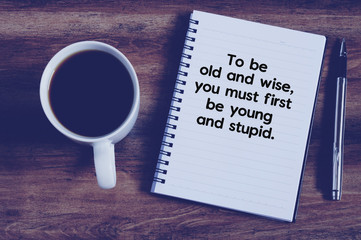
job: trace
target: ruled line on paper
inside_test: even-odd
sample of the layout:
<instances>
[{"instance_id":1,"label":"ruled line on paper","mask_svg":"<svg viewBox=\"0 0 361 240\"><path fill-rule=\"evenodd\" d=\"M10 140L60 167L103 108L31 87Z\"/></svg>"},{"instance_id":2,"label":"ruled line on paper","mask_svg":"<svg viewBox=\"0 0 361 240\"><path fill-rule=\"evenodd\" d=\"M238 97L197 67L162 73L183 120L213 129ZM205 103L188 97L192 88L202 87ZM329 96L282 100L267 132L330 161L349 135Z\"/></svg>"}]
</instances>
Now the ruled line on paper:
<instances>
[{"instance_id":1,"label":"ruled line on paper","mask_svg":"<svg viewBox=\"0 0 361 240\"><path fill-rule=\"evenodd\" d=\"M183 137L190 139L191 134L197 133L203 136L204 142L207 142L207 136L210 137L215 137L217 138L226 140L236 142L239 144L249 144L249 138L245 138L242 134L242 139L239 134L239 133L228 132L230 133L222 132L222 134L217 134L212 131L211 132L209 128L209 131L205 132L205 130L199 130L191 129L193 130L184 129L183 131L184 133L188 132L188 135ZM263 147L264 146L270 150L274 150L276 149L291 153L298 153L286 147L283 148L281 147L275 147L274 144L270 145L269 145L262 143L258 143L256 140L251 143L255 146L259 146ZM294 137L295 139L299 137L298 135L282 131L279 131L278 134L282 134ZM188 120L184 118L183 122L194 123L194 121L188 121ZM211 129L214 130L222 131L224 129ZM290 141L288 141L292 144L294 142ZM296 141L293 145L297 144ZM236 151L236 145L234 148L235 148ZM279 157L281 156L277 156L275 157ZM188 115L191 116L193 115ZM268 140L271 141L273 140ZM271 155L266 155L269 156Z\"/></svg>"},{"instance_id":2,"label":"ruled line on paper","mask_svg":"<svg viewBox=\"0 0 361 240\"><path fill-rule=\"evenodd\" d=\"M255 57L260 57L264 58L265 56L264 51L262 55L261 50L268 52L271 54L277 54L275 55L266 55L268 59L275 60L282 63L293 64L303 68L313 69L315 66L309 63L315 60L309 56L301 56L298 54L290 52L282 51L279 49L273 49L271 50L267 48L258 47L258 51L253 51L247 50L253 47L255 47L250 44L244 43L241 45L245 48L239 49L240 41L235 42L227 41L228 44L235 44L233 45L227 45L227 50L223 45L219 45L215 42L223 43L226 42L220 39L216 41L212 40L212 42L206 41L201 42L202 39L198 39L198 42L194 46L197 51L205 53L204 56L210 55L214 57L223 56L219 53L224 53L226 49L228 52L241 53L245 55L251 55ZM215 50L219 49L219 52L210 53L206 51L207 48L211 48ZM302 59L302 61L295 61L298 60Z\"/></svg>"},{"instance_id":3,"label":"ruled line on paper","mask_svg":"<svg viewBox=\"0 0 361 240\"><path fill-rule=\"evenodd\" d=\"M259 206L268 207L270 207L279 210L286 210L286 208L282 205L268 204L270 203L258 201L237 197L233 195L226 195L218 193L215 195L214 193L205 191L204 190L196 189L182 185L183 186L171 184L169 186L171 187L180 189L182 191L193 191L194 193L198 193L207 194L210 196L217 196L226 199L231 199L239 201L247 202L247 203ZM222 207L226 207L228 206L224 206L218 205ZM243 209L243 211L247 211L247 209ZM198 201L195 199L193 199L193 201Z\"/></svg>"},{"instance_id":4,"label":"ruled line on paper","mask_svg":"<svg viewBox=\"0 0 361 240\"><path fill-rule=\"evenodd\" d=\"M249 161L255 161L254 159L250 159L249 157L244 158L243 156L240 156L236 159L242 159L243 164L239 164L239 161L232 161L226 160L219 158L206 158L202 156L194 155L183 152L181 155L187 156L193 158L202 159L206 161L221 163L228 166L232 165L233 166L240 167L257 171L264 173L269 173L274 175L281 176L289 178L294 176L287 174L281 171L273 171L268 169L264 169L265 165L261 166L264 168L260 168L250 167ZM240 174L233 171L234 170L230 171L203 165L204 164L198 164L193 161L189 161L185 159L181 160L192 165L197 165L201 167L206 167L204 168L220 171L222 171L226 173L238 174ZM275 166L285 168L283 169L288 169L289 167L288 166L280 165L276 165L271 162L273 161L262 161L264 162L259 162L261 163L269 166L274 168ZM272 181L283 184L284 185L289 186L288 182L273 180ZM264 180L269 180L269 178L263 178L263 181ZM254 178L256 176L249 176ZM249 164L245 164L246 161ZM257 179L262 179L261 177Z\"/></svg>"},{"instance_id":5,"label":"ruled line on paper","mask_svg":"<svg viewBox=\"0 0 361 240\"><path fill-rule=\"evenodd\" d=\"M279 41L273 41L269 40L266 38L258 38L240 34L240 33L235 31L231 32L213 28L209 28L208 26L212 24L213 21L217 21L216 19L212 19L210 18L202 22L205 22L209 25L207 26L202 26L202 31L207 31L213 33L211 39L215 36L219 35L220 36L226 36L224 35L232 36L232 38L245 38L249 39L253 41L257 41L261 43L268 43L274 45L278 45L282 44L290 47L291 48L295 48L312 53L313 52L318 50L320 50L313 45L313 48L305 47L298 45L293 45L282 42L281 43L282 39L279 39ZM283 32L289 32L287 33L293 32L293 34L298 33L302 35L306 34L310 36L314 34L311 34L297 31L283 28L275 26L267 25L259 23L253 22L247 22L244 20L240 20L240 22L234 24L251 25L258 25L268 29L270 31L275 30L279 30ZM225 20L223 23L227 23ZM258 45L253 46L256 47L260 45ZM300 43L300 41L297 42ZM218 34L213 34L216 33Z\"/></svg>"},{"instance_id":6,"label":"ruled line on paper","mask_svg":"<svg viewBox=\"0 0 361 240\"><path fill-rule=\"evenodd\" d=\"M297 78L297 73L301 73L303 77L304 76L309 77L309 75L313 73L314 66L312 65L303 66L302 62L307 62L308 59L301 61L297 55L291 55L293 56L297 56L297 58L293 57L283 57L283 59L276 57L269 58L269 61L272 60L282 63L277 65L272 65L273 68L282 70L287 71L294 76L299 80L302 78ZM198 58L210 61L209 60L211 59L206 57L212 57L214 61L211 61L215 64L220 64L224 65L224 62L221 62L219 59L227 55L211 53L204 48L207 44L203 44L202 48L198 48L195 45L195 51L203 56ZM242 51L238 51L228 48L226 52L230 53L232 52L243 53L242 60L251 60L249 59L244 59L244 55L251 55L253 58L265 56L261 53L257 53L248 51L246 49L242 49ZM220 49L223 54L225 49L221 47L208 44L211 47L215 49ZM283 67L284 63L288 65L293 64L291 67ZM311 59L311 62L314 62L314 59Z\"/></svg>"},{"instance_id":7,"label":"ruled line on paper","mask_svg":"<svg viewBox=\"0 0 361 240\"><path fill-rule=\"evenodd\" d=\"M188 185L172 184L173 186L177 186L181 188L187 188L188 190L192 190L196 192L200 192L207 193L214 196L222 196L226 198L232 198L245 201L250 202L256 203L256 202L256 201L248 199L235 197L239 195L231 195L221 194L222 191L210 192L208 192L199 188L192 188L188 186L192 186L192 181L186 178L176 177L173 178L184 181L189 183ZM287 202L287 200L266 195L253 193L252 192L240 191L237 189L228 189L234 192L235 192L247 194L251 194L255 196L261 197L266 199L269 198L279 201L283 202ZM202 185L208 186L223 190L228 188L222 186L215 186L213 185L211 186L206 183L198 182L196 182ZM268 205L278 208L283 208L282 205L278 206L279 205ZM258 202L257 203L260 205L266 205L265 202L260 201ZM184 187L187 186L189 187Z\"/></svg>"},{"instance_id":8,"label":"ruled line on paper","mask_svg":"<svg viewBox=\"0 0 361 240\"><path fill-rule=\"evenodd\" d=\"M268 196L281 195L281 194L285 195L289 195L289 191L283 190L279 190L282 188L271 187L267 187L255 184L255 183L254 179L250 178L249 181L240 181L223 178L216 174L214 175L208 175L203 173L195 172L190 171L191 167L186 168L188 169L183 169L182 173L182 177L188 174L193 175L196 177L197 181L197 183L200 183L205 184L211 186L215 186L214 184L210 185L208 181L206 182L202 182L205 181L207 177L208 178L214 178L216 175L218 182L222 184L221 185L216 187L228 186L227 189L230 190L236 190L240 191L242 190L238 190L243 186L248 187L246 188L251 188L255 191L259 192L263 192L262 196ZM284 198L273 197L273 199L281 200L284 201ZM196 178L188 177L190 178L186 178L191 181ZM265 192L271 192L270 194L266 194ZM258 193L253 192L253 194L257 194L258 196ZM200 178L203 180L199 181L198 179ZM245 177L250 177L246 175L245 175ZM260 179L255 179L258 180Z\"/></svg>"},{"instance_id":9,"label":"ruled line on paper","mask_svg":"<svg viewBox=\"0 0 361 240\"><path fill-rule=\"evenodd\" d=\"M285 168L292 169L295 167L290 167L290 165L293 165L293 160L292 162L288 156L288 158L283 155L281 156L275 156L268 153L269 152L262 153L258 150L251 150L247 149L247 151L243 152L243 156L245 153L252 154L257 154L257 157L258 155L260 159L266 158L269 162L274 161L273 165L277 165ZM236 158L240 156L229 153L232 152L232 149L222 149L222 151L218 151L213 148L211 150L211 145L206 146L209 148L205 149L200 149L199 145L192 146L190 145L179 142L175 143L177 144L186 147L189 149L199 150L197 151L202 152L206 152L214 154L220 154L224 156L225 157L231 157ZM263 161L258 159L252 158L253 161L263 162ZM193 138L189 138L186 140L192 140L196 142L197 142L197 139ZM289 164L284 164L285 162ZM223 151L226 150L228 151Z\"/></svg>"},{"instance_id":10,"label":"ruled line on paper","mask_svg":"<svg viewBox=\"0 0 361 240\"><path fill-rule=\"evenodd\" d=\"M229 122L245 122L246 126L248 122L252 122L252 126L260 126L271 127L274 129L278 128L277 132L281 134L291 137L299 138L299 134L303 133L304 129L301 128L305 122L309 122L309 120L304 117L307 113L303 111L295 112L299 114L294 117L288 113L289 114L282 114L276 113L277 118L282 120L276 121L278 120L273 119L271 124L266 124L263 122L264 120L249 118L247 116L233 117L232 118L227 115L222 115L222 113L217 113L211 111L207 113L202 111L198 116L205 114L205 116L210 117L219 117L219 118L223 117ZM185 120L183 121L190 123L195 123L197 116L194 116L194 111L199 111L199 107L195 106L187 106L192 109L182 108L182 115ZM263 110L257 109L258 112ZM274 115L275 113L271 113Z\"/></svg>"},{"instance_id":11,"label":"ruled line on paper","mask_svg":"<svg viewBox=\"0 0 361 240\"><path fill-rule=\"evenodd\" d=\"M245 167L246 164L252 161L257 164L259 164L263 166L263 167L268 164L269 168L265 169L253 167L250 167L249 164L246 167L252 169L253 170L260 171L273 174L274 175L280 175L286 177L292 177L294 176L286 173L284 173L289 171L292 167L286 165L274 163L274 161L270 160L265 161L265 160L256 159L248 157L242 156L228 155L220 154L219 158L207 158L203 156L194 155L184 152L181 154L187 156L192 157L196 157L200 159L202 159L206 161L211 161L220 163L225 164L228 166L233 165L239 167ZM274 167L283 169L281 170L276 171L274 170L269 170L270 167ZM236 159L236 161L232 160L233 161L225 160L223 159L228 158ZM288 185L287 184L287 183L282 182L282 184ZM239 162L245 163L243 164L239 164ZM222 155L223 157L222 159L221 157Z\"/></svg>"}]
</instances>

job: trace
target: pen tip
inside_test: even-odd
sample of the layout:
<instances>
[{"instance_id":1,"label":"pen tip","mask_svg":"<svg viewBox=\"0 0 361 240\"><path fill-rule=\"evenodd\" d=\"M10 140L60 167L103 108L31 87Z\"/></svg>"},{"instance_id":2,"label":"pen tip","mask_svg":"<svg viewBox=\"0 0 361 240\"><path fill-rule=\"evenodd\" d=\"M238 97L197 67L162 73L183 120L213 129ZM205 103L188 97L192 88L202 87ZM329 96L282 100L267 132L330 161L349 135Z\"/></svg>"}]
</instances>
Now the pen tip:
<instances>
[{"instance_id":1,"label":"pen tip","mask_svg":"<svg viewBox=\"0 0 361 240\"><path fill-rule=\"evenodd\" d=\"M336 190L333 190L332 195L332 200L338 201L341 200L341 195L340 191Z\"/></svg>"}]
</instances>

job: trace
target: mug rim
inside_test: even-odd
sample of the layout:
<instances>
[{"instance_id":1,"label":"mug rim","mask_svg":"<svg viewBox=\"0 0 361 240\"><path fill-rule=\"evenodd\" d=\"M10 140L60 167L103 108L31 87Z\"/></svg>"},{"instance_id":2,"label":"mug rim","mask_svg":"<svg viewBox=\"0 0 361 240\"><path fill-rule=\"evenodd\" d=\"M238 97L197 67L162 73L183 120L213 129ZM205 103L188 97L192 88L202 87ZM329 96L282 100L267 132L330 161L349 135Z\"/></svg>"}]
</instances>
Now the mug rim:
<instances>
[{"instance_id":1,"label":"mug rim","mask_svg":"<svg viewBox=\"0 0 361 240\"><path fill-rule=\"evenodd\" d=\"M55 128L70 139L85 143L94 143L106 140L115 141L118 134L123 133L122 139L129 131L134 123L139 111L140 93L138 79L134 69L129 60L116 48L108 44L97 41L81 41L69 45L57 52L51 59L46 66L41 77L40 88L40 99L43 110L48 119ZM110 54L117 58L126 68L133 84L133 92L134 90L132 105L130 110L125 120L114 130L104 135L93 137L81 135L71 131L62 124L55 115L50 104L49 93L51 83L53 75L57 68L64 60L77 53L88 50L96 50L105 52Z\"/></svg>"}]
</instances>

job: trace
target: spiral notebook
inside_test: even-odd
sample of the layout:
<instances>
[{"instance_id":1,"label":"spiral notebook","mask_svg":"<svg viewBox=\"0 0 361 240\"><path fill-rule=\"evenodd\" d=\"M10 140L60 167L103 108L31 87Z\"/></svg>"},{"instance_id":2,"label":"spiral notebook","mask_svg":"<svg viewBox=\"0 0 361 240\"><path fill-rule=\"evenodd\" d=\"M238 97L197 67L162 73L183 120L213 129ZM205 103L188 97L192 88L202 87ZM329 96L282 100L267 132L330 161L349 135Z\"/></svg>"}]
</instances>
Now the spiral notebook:
<instances>
[{"instance_id":1,"label":"spiral notebook","mask_svg":"<svg viewBox=\"0 0 361 240\"><path fill-rule=\"evenodd\" d=\"M324 36L267 25L194 10L190 18L177 79L162 142L151 191L156 193L291 222L295 220L302 179L310 136L326 41Z\"/></svg>"}]
</instances>

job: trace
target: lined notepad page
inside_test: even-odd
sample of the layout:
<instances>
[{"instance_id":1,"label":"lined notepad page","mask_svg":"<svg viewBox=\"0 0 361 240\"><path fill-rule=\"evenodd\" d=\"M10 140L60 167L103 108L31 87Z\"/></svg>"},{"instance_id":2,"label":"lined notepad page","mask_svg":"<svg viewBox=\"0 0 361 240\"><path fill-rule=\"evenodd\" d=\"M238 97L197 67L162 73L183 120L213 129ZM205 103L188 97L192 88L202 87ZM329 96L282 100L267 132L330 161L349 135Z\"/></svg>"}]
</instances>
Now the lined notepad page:
<instances>
[{"instance_id":1,"label":"lined notepad page","mask_svg":"<svg viewBox=\"0 0 361 240\"><path fill-rule=\"evenodd\" d=\"M182 88L184 92L175 91L174 96L182 102L173 101L172 105L181 111L170 110L170 115L179 119L169 118L167 124L176 125L176 129L166 128L165 141L173 144L162 146L158 167L164 172L156 172L155 177L165 182L153 181L152 192L181 198L288 221L294 220L309 137L326 40L324 36L281 28L198 11L194 11L191 17L190 27L197 31L188 31L186 45L194 48L185 47L182 62L189 63L189 68L180 67L181 72L188 72L187 76L179 75L178 79L186 81L186 85L177 84L176 88ZM271 127L273 139L254 136L249 139L248 135L229 130L231 122L267 129ZM231 118L231 106L259 111L272 114L271 124L265 124L263 120L241 116L237 113ZM258 102L242 100L224 95L226 87L259 94ZM275 78L280 82L289 84L293 93L268 89L260 86L260 78L269 79ZM264 104L264 95L271 93L282 99L291 99L290 109ZM246 75L255 74L253 85L228 80L226 76L229 71ZM200 125L196 122L199 116L217 119L224 118L223 129ZM197 82L221 87L219 95L200 91L195 94ZM200 70L203 66L210 67L211 64L214 68L222 67L221 78L216 78L200 74ZM247 68L252 57L259 64L263 63L267 65L267 72L254 71ZM216 103L222 103L224 107L222 112L206 109L207 98ZM230 58L227 54L232 54L244 60L244 66L229 65ZM191 54L191 59L184 58ZM188 40L194 38L194 42Z\"/></svg>"}]
</instances>

